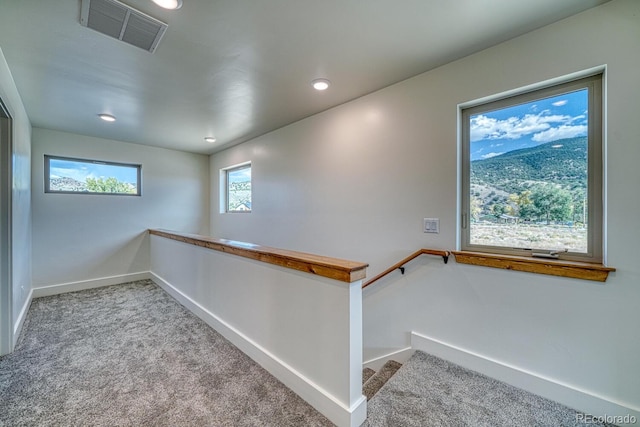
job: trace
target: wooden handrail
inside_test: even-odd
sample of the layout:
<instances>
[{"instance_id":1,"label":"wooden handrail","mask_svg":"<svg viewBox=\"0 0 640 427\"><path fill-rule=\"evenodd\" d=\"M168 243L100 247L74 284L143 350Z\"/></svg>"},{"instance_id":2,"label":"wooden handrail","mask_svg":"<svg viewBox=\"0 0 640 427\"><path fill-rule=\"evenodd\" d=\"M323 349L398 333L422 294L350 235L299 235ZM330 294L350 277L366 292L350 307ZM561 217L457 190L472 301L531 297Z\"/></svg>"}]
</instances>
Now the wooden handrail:
<instances>
[{"instance_id":1,"label":"wooden handrail","mask_svg":"<svg viewBox=\"0 0 640 427\"><path fill-rule=\"evenodd\" d=\"M420 249L406 258L390 267L386 270L379 274L363 284L362 289L363 289L372 284L383 277L399 268L404 275L404 265L419 256L424 254L429 255L441 256L445 264L447 263L450 252L445 250L424 249Z\"/></svg>"},{"instance_id":2,"label":"wooden handrail","mask_svg":"<svg viewBox=\"0 0 640 427\"><path fill-rule=\"evenodd\" d=\"M274 248L255 244L192 234L175 232L166 230L150 229L149 234L158 236L230 254L313 274L349 283L364 279L369 264L311 254Z\"/></svg>"}]
</instances>

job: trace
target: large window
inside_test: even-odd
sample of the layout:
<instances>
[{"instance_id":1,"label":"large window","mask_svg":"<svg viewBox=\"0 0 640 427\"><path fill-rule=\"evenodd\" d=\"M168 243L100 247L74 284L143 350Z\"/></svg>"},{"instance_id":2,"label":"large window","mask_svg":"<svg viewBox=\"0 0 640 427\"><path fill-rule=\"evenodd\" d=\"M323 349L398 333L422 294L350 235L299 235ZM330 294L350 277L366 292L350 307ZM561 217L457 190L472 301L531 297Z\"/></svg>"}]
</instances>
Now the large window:
<instances>
[{"instance_id":1,"label":"large window","mask_svg":"<svg viewBox=\"0 0 640 427\"><path fill-rule=\"evenodd\" d=\"M49 156L45 155L44 159L45 179L45 193L65 193L123 195L141 195L141 165L127 164L81 159Z\"/></svg>"},{"instance_id":2,"label":"large window","mask_svg":"<svg viewBox=\"0 0 640 427\"><path fill-rule=\"evenodd\" d=\"M462 140L461 249L470 251L546 257L593 262L602 262L602 76L597 75L462 109Z\"/></svg>"},{"instance_id":3,"label":"large window","mask_svg":"<svg viewBox=\"0 0 640 427\"><path fill-rule=\"evenodd\" d=\"M249 163L221 170L224 185L224 190L225 198L224 202L225 208L225 212L230 213L235 213L239 212L246 213L251 212L252 189L251 186L251 164Z\"/></svg>"}]
</instances>

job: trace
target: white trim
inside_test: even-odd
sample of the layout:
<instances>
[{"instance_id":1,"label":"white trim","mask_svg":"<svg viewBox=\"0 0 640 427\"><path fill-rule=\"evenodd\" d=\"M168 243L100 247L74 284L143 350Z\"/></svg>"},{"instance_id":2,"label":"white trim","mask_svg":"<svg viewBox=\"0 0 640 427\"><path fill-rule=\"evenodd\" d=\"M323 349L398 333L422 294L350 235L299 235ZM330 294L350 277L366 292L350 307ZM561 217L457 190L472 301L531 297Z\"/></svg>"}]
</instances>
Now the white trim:
<instances>
[{"instance_id":1,"label":"white trim","mask_svg":"<svg viewBox=\"0 0 640 427\"><path fill-rule=\"evenodd\" d=\"M608 266L608 189L608 138L608 104L607 100L608 92L608 69L605 63L602 70L602 95L601 118L602 124L601 128L602 133L601 137L602 147L602 221L602 263Z\"/></svg>"},{"instance_id":2,"label":"white trim","mask_svg":"<svg viewBox=\"0 0 640 427\"><path fill-rule=\"evenodd\" d=\"M615 402L606 398L544 376L505 363L412 331L411 336L411 343L413 348L430 354L525 390L594 416L615 415L629 415L640 419L640 410L622 402Z\"/></svg>"},{"instance_id":3,"label":"white trim","mask_svg":"<svg viewBox=\"0 0 640 427\"><path fill-rule=\"evenodd\" d=\"M571 73L565 75L526 85L516 88L465 102L458 104L458 111L489 103L521 94L535 91L551 87L565 83L597 75L602 73L607 69L605 64L583 70Z\"/></svg>"},{"instance_id":4,"label":"white trim","mask_svg":"<svg viewBox=\"0 0 640 427\"><path fill-rule=\"evenodd\" d=\"M150 272L151 279L184 306L218 332L302 398L337 425L343 427L356 427L361 425L366 417L366 399L363 395L349 408L332 395L296 370L226 322L206 309L162 278L154 273Z\"/></svg>"},{"instance_id":5,"label":"white trim","mask_svg":"<svg viewBox=\"0 0 640 427\"><path fill-rule=\"evenodd\" d=\"M30 306L33 298L33 290L30 290L25 302L21 310L17 320L14 326L13 333L13 343L14 349L19 337Z\"/></svg>"},{"instance_id":6,"label":"white trim","mask_svg":"<svg viewBox=\"0 0 640 427\"><path fill-rule=\"evenodd\" d=\"M33 298L37 298L65 293L78 291L113 285L125 283L140 280L150 279L150 273L147 271L106 277L86 280L39 287L32 288Z\"/></svg>"},{"instance_id":7,"label":"white trim","mask_svg":"<svg viewBox=\"0 0 640 427\"><path fill-rule=\"evenodd\" d=\"M363 363L363 368L369 368L378 371L387 361L392 360L403 364L414 354L415 350L411 347L405 347L407 348L400 349L382 356L376 357L364 362Z\"/></svg>"}]
</instances>

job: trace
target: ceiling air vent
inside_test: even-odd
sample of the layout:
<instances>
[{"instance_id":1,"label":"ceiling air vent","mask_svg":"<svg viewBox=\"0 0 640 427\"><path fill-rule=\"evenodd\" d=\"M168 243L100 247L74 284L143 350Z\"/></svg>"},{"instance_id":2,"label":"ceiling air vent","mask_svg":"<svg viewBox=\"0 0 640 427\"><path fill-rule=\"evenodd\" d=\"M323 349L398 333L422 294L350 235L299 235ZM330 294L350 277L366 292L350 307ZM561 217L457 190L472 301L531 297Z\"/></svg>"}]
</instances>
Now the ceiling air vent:
<instances>
[{"instance_id":1,"label":"ceiling air vent","mask_svg":"<svg viewBox=\"0 0 640 427\"><path fill-rule=\"evenodd\" d=\"M153 53L169 25L115 0L82 0L80 24L84 26Z\"/></svg>"}]
</instances>

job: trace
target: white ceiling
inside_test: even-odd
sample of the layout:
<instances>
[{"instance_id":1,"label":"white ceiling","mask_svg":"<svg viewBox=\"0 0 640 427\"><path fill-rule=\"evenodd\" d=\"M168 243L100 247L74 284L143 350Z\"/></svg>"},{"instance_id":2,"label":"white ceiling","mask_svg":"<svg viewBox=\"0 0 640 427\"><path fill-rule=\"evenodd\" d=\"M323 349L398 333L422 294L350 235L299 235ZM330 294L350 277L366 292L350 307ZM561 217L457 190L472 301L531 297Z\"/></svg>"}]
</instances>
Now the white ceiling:
<instances>
[{"instance_id":1,"label":"white ceiling","mask_svg":"<svg viewBox=\"0 0 640 427\"><path fill-rule=\"evenodd\" d=\"M402 80L600 4L608 0L322 0L185 0L182 9L167 12L148 0L123 0L127 4L170 25L155 53L144 51L79 25L80 0L0 0L0 43L33 126L199 153L213 153ZM316 78L328 78L333 84L326 92L314 92L309 83ZM117 116L116 123L105 123L96 116L104 112ZM208 144L203 138L213 134L218 142Z\"/></svg>"}]
</instances>

